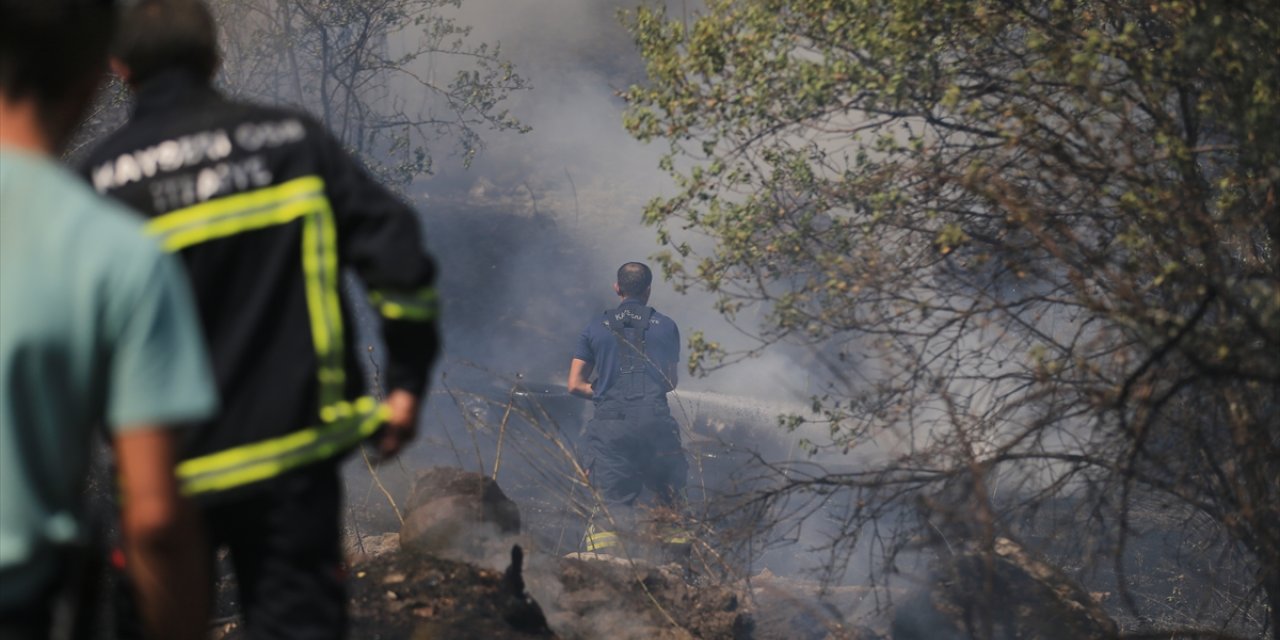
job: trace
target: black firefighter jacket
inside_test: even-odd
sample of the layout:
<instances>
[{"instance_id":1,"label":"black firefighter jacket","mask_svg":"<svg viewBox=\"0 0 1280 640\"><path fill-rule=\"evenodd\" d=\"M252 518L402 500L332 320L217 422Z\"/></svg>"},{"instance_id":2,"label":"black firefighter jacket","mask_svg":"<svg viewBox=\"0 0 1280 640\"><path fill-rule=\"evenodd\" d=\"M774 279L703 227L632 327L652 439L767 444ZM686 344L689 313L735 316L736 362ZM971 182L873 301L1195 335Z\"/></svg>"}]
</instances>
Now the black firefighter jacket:
<instances>
[{"instance_id":1,"label":"black firefighter jacket","mask_svg":"<svg viewBox=\"0 0 1280 640\"><path fill-rule=\"evenodd\" d=\"M209 497L238 494L293 469L341 456L379 428L387 410L366 393L354 346L352 318L340 276L350 266L365 286L372 305L379 313L390 359L380 378L383 386L423 394L438 345L433 263L425 253L416 214L368 175L319 124L299 113L226 101L205 83L181 72L165 72L142 84L132 120L102 143L84 163L84 172L97 191L125 201L150 219L145 228L166 250L180 254L189 271L223 403L218 418L189 430L178 472L186 493Z\"/></svg>"}]
</instances>

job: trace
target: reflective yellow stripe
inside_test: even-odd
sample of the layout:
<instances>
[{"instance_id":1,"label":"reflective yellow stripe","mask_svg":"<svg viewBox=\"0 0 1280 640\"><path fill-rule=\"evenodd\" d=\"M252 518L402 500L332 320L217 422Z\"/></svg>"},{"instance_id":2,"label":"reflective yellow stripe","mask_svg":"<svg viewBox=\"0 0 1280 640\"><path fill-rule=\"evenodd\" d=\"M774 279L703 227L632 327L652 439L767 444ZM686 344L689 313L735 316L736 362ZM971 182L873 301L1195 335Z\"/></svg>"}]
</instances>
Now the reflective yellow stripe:
<instances>
[{"instance_id":1,"label":"reflective yellow stripe","mask_svg":"<svg viewBox=\"0 0 1280 640\"><path fill-rule=\"evenodd\" d=\"M295 179L273 186L214 199L204 203L171 212L151 220L146 226L147 233L154 235L165 235L184 227L206 224L220 217L240 215L249 212L274 208L300 197L323 196L324 184L321 178L313 175Z\"/></svg>"},{"instance_id":2,"label":"reflective yellow stripe","mask_svg":"<svg viewBox=\"0 0 1280 640\"><path fill-rule=\"evenodd\" d=\"M344 329L339 295L340 279L340 268L338 259L336 227L332 213L327 202L319 212L317 220L321 274L322 311L329 329L332 345L321 364L322 370L329 370L320 379L320 391L321 407L327 406L344 398L345 372L343 359Z\"/></svg>"},{"instance_id":3,"label":"reflective yellow stripe","mask_svg":"<svg viewBox=\"0 0 1280 640\"><path fill-rule=\"evenodd\" d=\"M307 301L314 345L317 356L318 393L322 407L326 407L342 399L345 378L341 349L343 345L343 329L338 294L338 268L335 232L331 213L327 204L311 216L304 219L302 237L302 260Z\"/></svg>"},{"instance_id":4,"label":"reflective yellow stripe","mask_svg":"<svg viewBox=\"0 0 1280 640\"><path fill-rule=\"evenodd\" d=\"M318 248L318 230L314 217L308 217L303 221L301 254L306 292L306 297L311 325L314 345L318 354L326 354L331 346L329 332L325 323L323 284ZM325 358L321 358L322 364Z\"/></svg>"},{"instance_id":5,"label":"reflective yellow stripe","mask_svg":"<svg viewBox=\"0 0 1280 640\"><path fill-rule=\"evenodd\" d=\"M389 409L364 396L355 403L342 403L340 408L332 408L337 419L330 423L298 431L268 440L241 446L182 462L176 468L184 494L191 495L229 489L272 477L289 470L330 457L349 448L375 432L389 414Z\"/></svg>"},{"instance_id":6,"label":"reflective yellow stripe","mask_svg":"<svg viewBox=\"0 0 1280 640\"><path fill-rule=\"evenodd\" d=\"M203 225L186 227L166 234L157 234L164 250L174 252L191 246L253 230L280 225L313 213L320 207L327 206L327 200L322 196L312 196L288 202L264 211L247 212L209 221Z\"/></svg>"},{"instance_id":7,"label":"reflective yellow stripe","mask_svg":"<svg viewBox=\"0 0 1280 640\"><path fill-rule=\"evenodd\" d=\"M618 545L618 539L616 534L612 532L603 531L599 532L586 534L585 544L587 551L594 551L606 548L613 547Z\"/></svg>"},{"instance_id":8,"label":"reflective yellow stripe","mask_svg":"<svg viewBox=\"0 0 1280 640\"><path fill-rule=\"evenodd\" d=\"M188 477L201 475L236 465L280 455L294 448L306 445L313 440L307 433L316 429L305 429L272 439L238 446L233 448L183 461L177 467L178 476ZM333 418L324 422L335 422L339 418L351 418L369 414L377 409L377 402L372 397L364 396L353 403L345 402L326 409Z\"/></svg>"},{"instance_id":9,"label":"reflective yellow stripe","mask_svg":"<svg viewBox=\"0 0 1280 640\"><path fill-rule=\"evenodd\" d=\"M344 333L339 293L340 275L336 226L321 177L305 176L278 185L219 198L155 218L146 225L146 232L159 238L163 248L173 253L191 246L249 231L302 220L301 256L309 320L316 354L320 425L263 441L243 445L179 463L176 471L187 495L228 489L276 476L285 471L333 456L375 432L389 412L367 396L352 404L342 401L346 378L343 355Z\"/></svg>"},{"instance_id":10,"label":"reflective yellow stripe","mask_svg":"<svg viewBox=\"0 0 1280 640\"><path fill-rule=\"evenodd\" d=\"M588 525L587 529L584 536L583 545L587 551L596 551L616 546L620 543L617 536L614 532L603 530L598 530L594 523Z\"/></svg>"},{"instance_id":11,"label":"reflective yellow stripe","mask_svg":"<svg viewBox=\"0 0 1280 640\"><path fill-rule=\"evenodd\" d=\"M662 542L675 545L691 543L694 536L693 532L686 528L680 527L667 527L659 526L657 533Z\"/></svg>"},{"instance_id":12,"label":"reflective yellow stripe","mask_svg":"<svg viewBox=\"0 0 1280 640\"><path fill-rule=\"evenodd\" d=\"M385 318L421 321L428 321L434 319L438 313L438 297L436 291L432 288L425 288L414 292L406 293L376 290L369 293L369 301Z\"/></svg>"},{"instance_id":13,"label":"reflective yellow stripe","mask_svg":"<svg viewBox=\"0 0 1280 640\"><path fill-rule=\"evenodd\" d=\"M353 446L376 431L386 417L381 413L367 418L361 422L350 420L351 428L343 430L341 438L326 439L323 443L314 447L293 452L277 458L237 468L224 473L183 480L182 491L186 496L225 490L274 477L293 469L326 459Z\"/></svg>"}]
</instances>

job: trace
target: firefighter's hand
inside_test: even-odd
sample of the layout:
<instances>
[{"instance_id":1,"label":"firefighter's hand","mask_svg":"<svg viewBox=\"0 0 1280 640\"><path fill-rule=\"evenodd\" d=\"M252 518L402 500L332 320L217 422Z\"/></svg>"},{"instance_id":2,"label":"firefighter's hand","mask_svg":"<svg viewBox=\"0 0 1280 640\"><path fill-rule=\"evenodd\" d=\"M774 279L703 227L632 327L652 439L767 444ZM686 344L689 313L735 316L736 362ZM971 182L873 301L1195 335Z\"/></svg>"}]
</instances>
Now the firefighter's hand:
<instances>
[{"instance_id":1,"label":"firefighter's hand","mask_svg":"<svg viewBox=\"0 0 1280 640\"><path fill-rule=\"evenodd\" d=\"M386 404L390 410L390 414L377 442L379 456L384 460L390 459L399 453L405 445L411 441L416 434L418 399L415 395L407 391L398 389L390 392L386 399Z\"/></svg>"}]
</instances>

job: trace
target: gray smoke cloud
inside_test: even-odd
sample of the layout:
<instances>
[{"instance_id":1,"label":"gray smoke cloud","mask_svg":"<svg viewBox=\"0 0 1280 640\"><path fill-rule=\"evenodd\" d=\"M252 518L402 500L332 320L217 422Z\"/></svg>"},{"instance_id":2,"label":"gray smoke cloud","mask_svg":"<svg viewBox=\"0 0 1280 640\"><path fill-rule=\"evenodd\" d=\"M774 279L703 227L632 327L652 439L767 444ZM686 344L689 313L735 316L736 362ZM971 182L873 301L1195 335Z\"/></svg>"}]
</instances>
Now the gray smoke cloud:
<instances>
[{"instance_id":1,"label":"gray smoke cloud","mask_svg":"<svg viewBox=\"0 0 1280 640\"><path fill-rule=\"evenodd\" d=\"M484 291L467 292L502 299L502 310L488 312L485 319L520 308L522 333L477 335L451 328L451 352L495 367L504 373L519 372L535 379L563 382L577 334L593 315L617 302L610 288L617 265L630 260L646 260L660 249L654 231L640 222L645 202L673 191L669 176L657 167L663 144L643 144L631 138L622 125L625 105L616 92L644 79L643 63L617 13L634 3L596 0L468 0L456 11L460 23L473 26L473 40L499 44L533 88L515 95L511 111L533 129L527 134L497 133L486 137L487 150L466 170L455 159L438 159L434 176L420 183L427 220L433 249L441 258L446 289L459 268L485 272ZM716 372L704 379L682 379L681 389L718 391L780 401L802 400L814 389L812 377L796 357L804 353L775 350L741 365ZM650 303L677 321L686 337L698 329L733 350L755 345L713 310L711 297L694 293L681 296L659 277ZM489 213L506 221L486 237L500 243L503 230L517 236L495 262L470 267L447 224ZM437 214L464 208L466 217L440 221ZM493 329L486 322L466 324Z\"/></svg>"}]
</instances>

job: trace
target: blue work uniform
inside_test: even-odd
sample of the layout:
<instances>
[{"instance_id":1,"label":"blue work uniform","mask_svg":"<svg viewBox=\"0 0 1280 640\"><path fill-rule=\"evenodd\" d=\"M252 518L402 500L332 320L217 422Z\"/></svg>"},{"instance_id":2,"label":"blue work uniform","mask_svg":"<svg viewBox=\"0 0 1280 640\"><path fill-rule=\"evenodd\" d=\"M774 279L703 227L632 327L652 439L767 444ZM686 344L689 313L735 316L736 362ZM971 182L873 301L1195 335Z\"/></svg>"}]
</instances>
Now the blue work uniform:
<instances>
[{"instance_id":1,"label":"blue work uniform","mask_svg":"<svg viewBox=\"0 0 1280 640\"><path fill-rule=\"evenodd\" d=\"M591 364L598 377L592 384L595 413L588 424L584 465L589 471L591 481L610 508L634 506L644 488L650 489L661 504L671 504L685 485L688 468L682 449L678 426L671 414L665 395L675 386L663 371L673 371L679 359L680 341L678 328L672 320L635 299L625 299L617 308L606 311L592 320L582 332L574 357Z\"/></svg>"}]
</instances>

